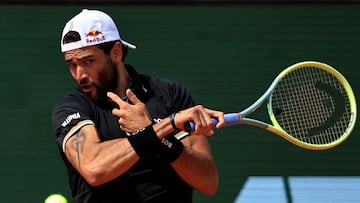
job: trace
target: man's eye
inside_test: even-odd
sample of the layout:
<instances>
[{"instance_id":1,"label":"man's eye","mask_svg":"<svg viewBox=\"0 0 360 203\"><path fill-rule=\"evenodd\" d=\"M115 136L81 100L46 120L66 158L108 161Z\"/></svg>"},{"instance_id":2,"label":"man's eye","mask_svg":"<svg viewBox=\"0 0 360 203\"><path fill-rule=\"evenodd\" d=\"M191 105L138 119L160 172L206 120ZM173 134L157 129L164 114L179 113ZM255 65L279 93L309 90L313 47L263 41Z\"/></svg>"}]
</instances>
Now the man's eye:
<instances>
[{"instance_id":1,"label":"man's eye","mask_svg":"<svg viewBox=\"0 0 360 203\"><path fill-rule=\"evenodd\" d=\"M90 64L95 60L86 60L85 63Z\"/></svg>"},{"instance_id":2,"label":"man's eye","mask_svg":"<svg viewBox=\"0 0 360 203\"><path fill-rule=\"evenodd\" d=\"M70 68L76 68L78 66L75 64L68 64Z\"/></svg>"}]
</instances>

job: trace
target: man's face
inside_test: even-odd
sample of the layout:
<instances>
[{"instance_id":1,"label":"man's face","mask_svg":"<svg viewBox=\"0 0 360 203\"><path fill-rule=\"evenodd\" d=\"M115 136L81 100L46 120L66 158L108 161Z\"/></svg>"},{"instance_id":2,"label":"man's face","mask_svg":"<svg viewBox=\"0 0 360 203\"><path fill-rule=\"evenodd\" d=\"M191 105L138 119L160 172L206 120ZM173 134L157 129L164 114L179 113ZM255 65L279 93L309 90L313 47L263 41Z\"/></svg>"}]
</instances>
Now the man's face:
<instances>
[{"instance_id":1,"label":"man's face","mask_svg":"<svg viewBox=\"0 0 360 203\"><path fill-rule=\"evenodd\" d=\"M117 87L117 75L118 77L116 65L112 61L109 55L106 55L103 50L95 46L72 50L64 53L65 60L69 67L72 76L75 81L79 86L83 92L94 100L97 100L106 98L106 92L111 91L115 91Z\"/></svg>"}]
</instances>

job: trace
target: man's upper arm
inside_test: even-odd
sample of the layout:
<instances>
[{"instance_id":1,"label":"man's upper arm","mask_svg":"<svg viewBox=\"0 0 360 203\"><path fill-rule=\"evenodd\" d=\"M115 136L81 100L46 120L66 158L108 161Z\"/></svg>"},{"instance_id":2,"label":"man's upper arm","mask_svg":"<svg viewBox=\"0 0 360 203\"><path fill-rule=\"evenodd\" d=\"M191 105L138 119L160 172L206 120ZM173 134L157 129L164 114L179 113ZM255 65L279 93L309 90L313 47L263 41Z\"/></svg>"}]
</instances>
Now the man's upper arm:
<instances>
[{"instance_id":1,"label":"man's upper arm","mask_svg":"<svg viewBox=\"0 0 360 203\"><path fill-rule=\"evenodd\" d=\"M52 125L57 137L58 146L64 151L65 149L65 144L70 137L80 129L84 126L89 125L95 125L92 118L93 112L91 105L87 99L83 96L74 92L72 92L65 96L55 107L52 113Z\"/></svg>"},{"instance_id":2,"label":"man's upper arm","mask_svg":"<svg viewBox=\"0 0 360 203\"><path fill-rule=\"evenodd\" d=\"M69 140L71 138L76 135L78 135L82 128L88 125L90 125L94 126L95 124L90 120L79 121L75 126L73 126L70 130L65 136L62 142L62 148L63 152L66 152L66 144Z\"/></svg>"},{"instance_id":3,"label":"man's upper arm","mask_svg":"<svg viewBox=\"0 0 360 203\"><path fill-rule=\"evenodd\" d=\"M64 138L63 145L63 149L66 156L75 168L79 168L81 160L83 157L83 151L84 147L91 147L91 144L100 142L98 134L96 129L94 125L90 124L88 124L88 119L87 121L79 122L79 124L73 127L66 136L65 135L66 141Z\"/></svg>"}]
</instances>

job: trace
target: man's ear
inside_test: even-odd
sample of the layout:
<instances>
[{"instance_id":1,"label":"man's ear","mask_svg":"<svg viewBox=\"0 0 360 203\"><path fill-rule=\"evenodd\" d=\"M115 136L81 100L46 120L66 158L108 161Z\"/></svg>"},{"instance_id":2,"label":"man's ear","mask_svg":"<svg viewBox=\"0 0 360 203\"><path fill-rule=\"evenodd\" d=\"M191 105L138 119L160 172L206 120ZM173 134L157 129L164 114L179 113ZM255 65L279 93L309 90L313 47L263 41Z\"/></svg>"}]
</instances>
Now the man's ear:
<instances>
[{"instance_id":1,"label":"man's ear","mask_svg":"<svg viewBox=\"0 0 360 203\"><path fill-rule=\"evenodd\" d=\"M120 63L118 62L122 61L123 52L122 51L122 44L120 42L116 42L112 48L110 52L110 56L112 60L116 63Z\"/></svg>"}]
</instances>

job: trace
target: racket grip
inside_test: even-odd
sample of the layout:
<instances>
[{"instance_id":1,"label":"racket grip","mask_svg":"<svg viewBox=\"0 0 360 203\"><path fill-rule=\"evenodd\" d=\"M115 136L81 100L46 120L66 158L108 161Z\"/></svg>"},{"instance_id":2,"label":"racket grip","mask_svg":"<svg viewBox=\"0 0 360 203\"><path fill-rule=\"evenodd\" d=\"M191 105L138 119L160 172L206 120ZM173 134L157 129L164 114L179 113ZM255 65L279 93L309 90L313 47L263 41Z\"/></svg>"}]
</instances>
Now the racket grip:
<instances>
[{"instance_id":1,"label":"racket grip","mask_svg":"<svg viewBox=\"0 0 360 203\"><path fill-rule=\"evenodd\" d=\"M229 126L235 124L240 123L241 119L241 117L239 113L228 113L224 115L225 125L225 126ZM185 123L184 126L185 131L190 133L194 131L195 131L195 123L193 121L189 121ZM215 118L211 118L211 119L213 123L214 128L218 122L219 121Z\"/></svg>"}]
</instances>

